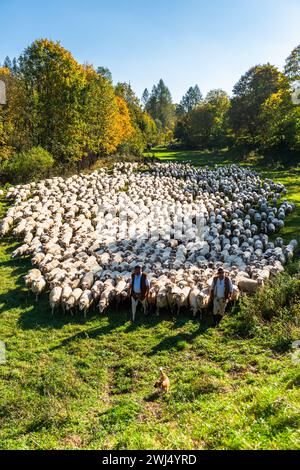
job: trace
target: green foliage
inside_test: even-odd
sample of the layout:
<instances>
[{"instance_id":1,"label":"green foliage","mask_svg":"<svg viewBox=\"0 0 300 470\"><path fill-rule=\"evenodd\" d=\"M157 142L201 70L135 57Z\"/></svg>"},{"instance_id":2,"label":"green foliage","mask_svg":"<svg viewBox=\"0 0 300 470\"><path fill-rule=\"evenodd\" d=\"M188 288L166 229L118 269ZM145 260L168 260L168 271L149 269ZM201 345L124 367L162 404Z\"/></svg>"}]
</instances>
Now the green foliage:
<instances>
[{"instance_id":1,"label":"green foliage","mask_svg":"<svg viewBox=\"0 0 300 470\"><path fill-rule=\"evenodd\" d=\"M156 144L158 139L158 132L156 124L147 111L142 110L139 100L132 89L130 84L124 83L117 83L115 91L117 96L122 97L126 102L129 109L131 120L134 130L131 136L120 144L118 150L122 153L128 154L132 153L136 155L141 155L145 148Z\"/></svg>"},{"instance_id":2,"label":"green foliage","mask_svg":"<svg viewBox=\"0 0 300 470\"><path fill-rule=\"evenodd\" d=\"M231 106L229 114L230 120L230 124L233 130L237 142L249 145L253 145L257 144L257 137L262 121L260 118L261 106L269 99L272 94L276 93L280 90L288 87L288 83L283 74L279 72L277 68L269 64L254 66L243 76L235 86L233 90L233 97L231 101Z\"/></svg>"},{"instance_id":3,"label":"green foliage","mask_svg":"<svg viewBox=\"0 0 300 470\"><path fill-rule=\"evenodd\" d=\"M291 80L296 80L300 78L300 45L297 46L297 47L293 49L293 50L286 60L286 62L284 72L287 77Z\"/></svg>"},{"instance_id":4,"label":"green foliage","mask_svg":"<svg viewBox=\"0 0 300 470\"><path fill-rule=\"evenodd\" d=\"M131 125L126 106L122 108L125 115L120 114L120 108L123 103L119 103L115 96L114 89L110 81L105 78L101 75L95 73L91 67L87 71L87 84L84 91L84 103L83 114L85 147L84 156L104 154L106 155L114 152L122 140L131 134ZM123 127L124 123L126 127L125 132Z\"/></svg>"},{"instance_id":5,"label":"green foliage","mask_svg":"<svg viewBox=\"0 0 300 470\"><path fill-rule=\"evenodd\" d=\"M104 67L98 67L97 69L97 73L105 78L111 82L112 82L112 74L110 70L108 68Z\"/></svg>"},{"instance_id":6,"label":"green foliage","mask_svg":"<svg viewBox=\"0 0 300 470\"><path fill-rule=\"evenodd\" d=\"M170 91L161 78L157 85L153 86L151 94L146 104L145 109L155 121L159 121L161 124L164 131L170 130L173 128L175 115L175 108L172 102L172 97Z\"/></svg>"},{"instance_id":7,"label":"green foliage","mask_svg":"<svg viewBox=\"0 0 300 470\"><path fill-rule=\"evenodd\" d=\"M273 160L280 160L282 152L290 152L290 158L295 159L300 151L300 106L295 104L292 99L292 82L300 78L300 46L297 46L287 59L284 74L271 64L259 65L250 68L241 78L233 89L233 97L228 101L227 95L221 90L214 90L208 94L204 102L198 100L198 106L188 105L194 90L191 88L176 108L177 119L175 129L175 137L179 143L187 148L199 148L203 149L218 148L229 146L238 148L245 154L252 150L258 150L268 155L272 152Z\"/></svg>"},{"instance_id":8,"label":"green foliage","mask_svg":"<svg viewBox=\"0 0 300 470\"><path fill-rule=\"evenodd\" d=\"M139 312L134 326L128 320L128 309L110 309L106 317L90 313L87 319L77 313L73 318L59 313L51 315L46 292L37 302L24 288L22 277L30 267L29 260L11 259L11 253L17 244L8 237L0 243L1 278L0 291L0 319L1 339L6 343L7 363L0 366L0 449L171 449L257 449L299 449L299 366L291 361L291 340L300 338L300 328L296 323L300 310L300 303L297 299L297 279L299 273L297 264L289 265L281 285L275 281L273 293L268 290L272 302L276 302L271 320L266 320L253 301L250 313L254 310L257 327L250 336L237 334L230 327L239 314L234 313L223 320L219 329L212 328L212 320L209 313L202 322L192 319L190 313L181 313L179 319L173 319L166 313L158 318L154 315L146 318ZM156 151L157 156L178 160L193 160L198 164L230 163L235 161L230 153ZM299 196L299 175L294 167L288 170L271 171L267 176L288 183L292 198ZM158 395L153 385L159 376L159 367L164 368L170 378L171 390L167 395ZM291 215L287 220L286 233L289 239L298 234ZM0 205L1 216L8 205L4 198ZM267 298L263 297L259 305L268 309ZM286 297L290 305L285 309L283 303Z\"/></svg>"},{"instance_id":9,"label":"green foliage","mask_svg":"<svg viewBox=\"0 0 300 470\"><path fill-rule=\"evenodd\" d=\"M195 87L190 87L184 96L179 104L176 108L176 115L178 116L182 116L190 112L198 105L199 105L203 98L200 90L198 85L193 86Z\"/></svg>"},{"instance_id":10,"label":"green foliage","mask_svg":"<svg viewBox=\"0 0 300 470\"><path fill-rule=\"evenodd\" d=\"M228 124L227 119L230 103L228 95L223 90L211 90L208 94L205 100L195 107L181 119L177 123L174 134L175 138L179 139L183 144L189 147L208 148L222 148L226 145Z\"/></svg>"},{"instance_id":11,"label":"green foliage","mask_svg":"<svg viewBox=\"0 0 300 470\"><path fill-rule=\"evenodd\" d=\"M247 71L235 86L231 100L223 90L211 90L203 101L198 85L189 88L178 105L173 105L170 91L162 79L149 91L145 89L140 102L128 83L119 83L113 88L111 71L104 67L95 68L77 63L73 56L57 42L43 39L33 42L18 59L6 57L0 71L0 78L5 81L7 92L7 105L0 108L0 161L7 160L15 154L40 146L52 154L57 167L80 168L92 165L99 156L106 156L115 153L141 155L145 148L149 149L156 145L169 145L173 143L188 148L211 149L222 149L226 147L241 149L246 156L250 150L271 154L270 160L279 160L284 152L295 161L300 151L300 106L293 103L291 93L291 82L300 77L299 45L287 59L284 74L270 64L258 65Z\"/></svg>"},{"instance_id":12,"label":"green foliage","mask_svg":"<svg viewBox=\"0 0 300 470\"><path fill-rule=\"evenodd\" d=\"M26 49L19 59L19 74L23 81L27 92L27 112L33 145L39 145L48 150L56 160L62 159L67 161L80 159L84 145L84 140L81 117L82 113L82 95L86 84L85 69L77 63L70 53L57 43L45 39L36 41Z\"/></svg>"},{"instance_id":13,"label":"green foliage","mask_svg":"<svg viewBox=\"0 0 300 470\"><path fill-rule=\"evenodd\" d=\"M21 183L29 180L40 179L47 176L54 163L54 160L50 153L45 150L41 147L34 147L27 152L23 152L13 155L9 160L5 160L3 164L0 167L0 173L1 179L13 183Z\"/></svg>"},{"instance_id":14,"label":"green foliage","mask_svg":"<svg viewBox=\"0 0 300 470\"><path fill-rule=\"evenodd\" d=\"M257 336L269 347L278 352L284 352L289 350L293 337L293 331L298 324L300 319L300 312L299 308L300 300L300 279L290 276L287 272L276 277L265 286L263 290L252 297L246 296L242 298L238 313L231 316L225 324L224 327L226 331L234 336L245 338L249 338ZM266 326L267 322L272 322L270 326Z\"/></svg>"},{"instance_id":15,"label":"green foliage","mask_svg":"<svg viewBox=\"0 0 300 470\"><path fill-rule=\"evenodd\" d=\"M55 160L56 167L80 168L80 162L93 161L100 156L109 155L121 149L141 154L147 145L153 145L157 139L157 130L154 122L147 113L143 111L129 84L118 84L115 91L110 71L103 67L98 67L97 72L92 66L79 64L70 53L57 42L43 39L36 41L24 51L17 62L11 62L8 57L5 61L6 67L0 68L0 78L6 82L8 102L6 106L0 108L0 160L7 160L13 155L39 146L50 152Z\"/></svg>"},{"instance_id":16,"label":"green foliage","mask_svg":"<svg viewBox=\"0 0 300 470\"><path fill-rule=\"evenodd\" d=\"M24 83L19 77L13 75L11 71L7 68L2 68L0 71L0 79L4 81L6 85L7 104L4 106L0 106L0 161L5 160L15 153L31 148L33 144L32 141L30 129L28 124L26 90Z\"/></svg>"},{"instance_id":17,"label":"green foliage","mask_svg":"<svg viewBox=\"0 0 300 470\"><path fill-rule=\"evenodd\" d=\"M148 89L146 88L143 93L142 96L141 101L144 108L144 110L147 105L150 95Z\"/></svg>"}]
</instances>

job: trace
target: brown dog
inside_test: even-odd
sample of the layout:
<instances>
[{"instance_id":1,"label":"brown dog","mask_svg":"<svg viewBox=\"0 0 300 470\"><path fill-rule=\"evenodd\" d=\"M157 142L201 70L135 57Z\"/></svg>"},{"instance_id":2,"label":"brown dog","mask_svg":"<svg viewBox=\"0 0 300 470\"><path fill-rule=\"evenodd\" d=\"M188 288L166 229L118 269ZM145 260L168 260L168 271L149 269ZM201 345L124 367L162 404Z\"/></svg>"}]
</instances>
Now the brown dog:
<instances>
[{"instance_id":1,"label":"brown dog","mask_svg":"<svg viewBox=\"0 0 300 470\"><path fill-rule=\"evenodd\" d=\"M164 373L162 368L160 368L160 372L161 376L159 380L154 384L155 388L157 388L161 391L166 393L169 392L170 386L170 381L166 374Z\"/></svg>"}]
</instances>

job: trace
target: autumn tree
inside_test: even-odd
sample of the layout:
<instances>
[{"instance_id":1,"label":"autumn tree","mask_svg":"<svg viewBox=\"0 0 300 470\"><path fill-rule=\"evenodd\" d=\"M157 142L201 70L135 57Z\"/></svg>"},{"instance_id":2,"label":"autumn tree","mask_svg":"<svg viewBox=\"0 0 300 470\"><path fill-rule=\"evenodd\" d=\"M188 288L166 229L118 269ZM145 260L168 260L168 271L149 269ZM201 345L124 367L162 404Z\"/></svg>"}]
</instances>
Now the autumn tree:
<instances>
[{"instance_id":1,"label":"autumn tree","mask_svg":"<svg viewBox=\"0 0 300 470\"><path fill-rule=\"evenodd\" d=\"M86 82L86 75L84 67L78 64L69 52L62 47L58 42L53 42L46 39L42 39L35 42L23 52L19 60L19 75L24 82L27 93L28 109L28 116L32 133L33 146L41 146L50 152L56 160L67 161L81 160L85 144L84 129L82 124L83 98Z\"/></svg>"},{"instance_id":2,"label":"autumn tree","mask_svg":"<svg viewBox=\"0 0 300 470\"><path fill-rule=\"evenodd\" d=\"M28 109L26 97L26 92L23 81L13 75L10 69L2 67L4 68L0 68L0 80L4 81L6 88L6 103L4 106L0 106L0 161L8 158L16 152L29 149L32 145L31 132L30 125L28 121Z\"/></svg>"},{"instance_id":3,"label":"autumn tree","mask_svg":"<svg viewBox=\"0 0 300 470\"><path fill-rule=\"evenodd\" d=\"M84 149L84 156L104 154L109 154L114 152L123 140L129 138L133 130L130 119L129 110L125 101L115 96L114 89L110 81L100 74L97 74L91 66L85 68L86 80L86 85L83 92L84 98L82 120L84 140L85 144Z\"/></svg>"},{"instance_id":4,"label":"autumn tree","mask_svg":"<svg viewBox=\"0 0 300 470\"><path fill-rule=\"evenodd\" d=\"M92 66L78 64L71 54L58 43L47 40L40 40L34 42L22 55L19 60L19 74L25 85L29 107L28 115L32 132L32 146L41 146L50 152L57 161L73 163L87 157L113 153L123 140L129 138L132 132L129 112L126 104L117 99L108 69L99 68L96 72Z\"/></svg>"},{"instance_id":5,"label":"autumn tree","mask_svg":"<svg viewBox=\"0 0 300 470\"><path fill-rule=\"evenodd\" d=\"M155 122L147 112L142 109L140 101L132 89L131 85L127 83L118 83L115 89L116 95L122 97L126 102L130 112L131 122L133 127L133 131L129 139L123 142L120 147L120 150L127 152L141 153L147 145L155 145L157 138L157 128Z\"/></svg>"}]
</instances>

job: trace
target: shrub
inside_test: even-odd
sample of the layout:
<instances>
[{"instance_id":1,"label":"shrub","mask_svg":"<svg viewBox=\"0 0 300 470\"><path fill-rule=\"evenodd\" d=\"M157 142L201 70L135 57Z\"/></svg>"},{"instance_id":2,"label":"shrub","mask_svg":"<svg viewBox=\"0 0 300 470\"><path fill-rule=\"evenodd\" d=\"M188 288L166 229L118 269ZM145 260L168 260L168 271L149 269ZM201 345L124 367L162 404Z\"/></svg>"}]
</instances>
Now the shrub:
<instances>
[{"instance_id":1,"label":"shrub","mask_svg":"<svg viewBox=\"0 0 300 470\"><path fill-rule=\"evenodd\" d=\"M30 180L39 179L47 176L54 163L54 160L50 153L41 147L32 147L29 151L16 154L4 162L1 168L1 178L11 183L22 183L30 181Z\"/></svg>"},{"instance_id":2,"label":"shrub","mask_svg":"<svg viewBox=\"0 0 300 470\"><path fill-rule=\"evenodd\" d=\"M227 318L223 325L223 330L233 337L250 338L259 335L262 337L267 337L269 345L273 349L280 352L287 350L292 337L291 326L298 324L299 317L300 281L295 277L291 276L287 273L283 273L274 279L260 292L253 296L245 296L241 301L238 313ZM267 332L263 329L267 327Z\"/></svg>"}]
</instances>

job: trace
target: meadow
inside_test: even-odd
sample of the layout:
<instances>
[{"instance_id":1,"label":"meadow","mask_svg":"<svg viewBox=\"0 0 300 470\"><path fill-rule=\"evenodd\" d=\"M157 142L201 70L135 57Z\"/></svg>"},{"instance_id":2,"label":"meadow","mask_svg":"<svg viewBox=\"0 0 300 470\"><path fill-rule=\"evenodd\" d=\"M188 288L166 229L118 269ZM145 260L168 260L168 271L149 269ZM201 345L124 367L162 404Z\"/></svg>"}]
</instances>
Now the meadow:
<instances>
[{"instance_id":1,"label":"meadow","mask_svg":"<svg viewBox=\"0 0 300 470\"><path fill-rule=\"evenodd\" d=\"M300 449L300 390L300 361L293 359L291 345L294 340L300 339L300 303L297 259L287 270L295 277L285 274L272 286L267 288L263 297L251 299L239 308L233 309L218 329L213 327L209 315L202 321L192 319L188 312L175 319L166 313L159 318L154 316L144 317L140 311L133 326L129 320L129 309L110 311L102 318L96 311L85 320L79 315L72 317L58 313L51 317L46 293L37 301L24 289L22 277L29 267L29 260L12 259L10 255L18 243L8 235L0 244L1 273L0 294L0 339L6 343L6 363L0 365L0 449ZM263 175L284 183L289 191L288 195L297 205L284 230L285 239L299 238L300 214L300 170L297 166L286 169L268 168L259 162L249 163ZM237 163L246 164L225 153L221 155L197 152L155 150L155 156L163 160L179 161L190 160L199 165ZM171 392L164 396L157 395L153 385L158 376L159 367L164 367L171 381ZM7 206L7 201L1 200L2 216Z\"/></svg>"}]
</instances>

